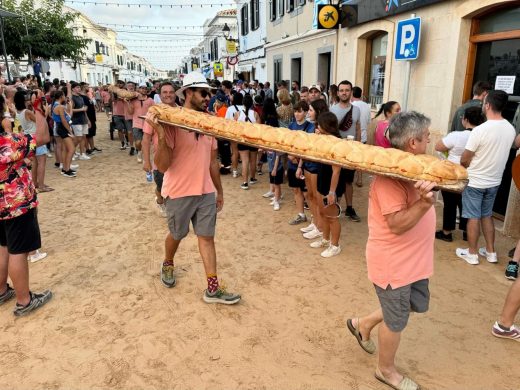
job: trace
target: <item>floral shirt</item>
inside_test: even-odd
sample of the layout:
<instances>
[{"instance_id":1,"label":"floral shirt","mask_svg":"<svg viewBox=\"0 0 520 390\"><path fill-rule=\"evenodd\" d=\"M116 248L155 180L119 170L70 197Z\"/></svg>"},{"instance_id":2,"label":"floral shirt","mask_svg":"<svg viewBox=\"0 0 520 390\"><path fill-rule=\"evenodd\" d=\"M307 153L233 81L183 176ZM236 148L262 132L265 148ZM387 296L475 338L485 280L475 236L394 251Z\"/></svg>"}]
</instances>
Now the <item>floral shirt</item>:
<instances>
[{"instance_id":1,"label":"floral shirt","mask_svg":"<svg viewBox=\"0 0 520 390\"><path fill-rule=\"evenodd\" d=\"M0 134L0 220L12 219L24 214L38 205L35 188L32 179L32 177L27 165L26 159L33 157L35 153L36 141L32 136L20 134L12 134L4 132Z\"/></svg>"}]
</instances>

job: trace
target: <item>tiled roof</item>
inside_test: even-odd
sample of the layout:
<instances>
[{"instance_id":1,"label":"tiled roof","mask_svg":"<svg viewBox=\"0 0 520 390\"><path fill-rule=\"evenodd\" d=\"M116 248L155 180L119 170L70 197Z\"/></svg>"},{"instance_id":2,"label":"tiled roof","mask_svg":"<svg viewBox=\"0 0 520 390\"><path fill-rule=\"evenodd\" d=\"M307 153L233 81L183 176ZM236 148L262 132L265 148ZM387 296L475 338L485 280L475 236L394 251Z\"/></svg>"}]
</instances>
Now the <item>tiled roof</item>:
<instances>
[{"instance_id":1,"label":"tiled roof","mask_svg":"<svg viewBox=\"0 0 520 390\"><path fill-rule=\"evenodd\" d=\"M218 16L236 16L237 12L237 10L235 9L226 9L228 10L223 10L218 12L217 15Z\"/></svg>"}]
</instances>

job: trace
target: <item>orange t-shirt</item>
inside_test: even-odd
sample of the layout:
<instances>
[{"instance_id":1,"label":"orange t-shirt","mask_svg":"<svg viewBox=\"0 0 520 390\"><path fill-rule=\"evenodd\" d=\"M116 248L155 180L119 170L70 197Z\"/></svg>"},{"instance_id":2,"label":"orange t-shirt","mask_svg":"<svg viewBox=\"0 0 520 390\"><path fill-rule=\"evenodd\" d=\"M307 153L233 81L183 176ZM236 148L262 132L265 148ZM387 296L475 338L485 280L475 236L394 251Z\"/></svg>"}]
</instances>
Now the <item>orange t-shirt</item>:
<instances>
[{"instance_id":1,"label":"orange t-shirt","mask_svg":"<svg viewBox=\"0 0 520 390\"><path fill-rule=\"evenodd\" d=\"M165 173L164 176L161 195L173 199L189 196L199 196L205 194L216 192L210 173L211 158L212 150L217 150L217 144L215 138L200 134L197 140L196 133L186 131L174 126L165 126L165 136L168 146L172 148L173 152L171 165Z\"/></svg>"},{"instance_id":2,"label":"orange t-shirt","mask_svg":"<svg viewBox=\"0 0 520 390\"><path fill-rule=\"evenodd\" d=\"M420 198L418 191L414 187L414 183L383 177L377 175L371 185L369 196L368 219L369 235L366 248L366 255L369 281L384 289L389 285L395 289L429 277L433 274L433 255L435 235L436 219L435 209L433 205L428 211L417 223L414 227L402 234L398 235L391 232L386 220L385 216L408 208Z\"/></svg>"},{"instance_id":3,"label":"orange t-shirt","mask_svg":"<svg viewBox=\"0 0 520 390\"><path fill-rule=\"evenodd\" d=\"M225 118L226 112L227 112L227 108L224 104L218 111L217 109L216 116L221 118Z\"/></svg>"}]
</instances>

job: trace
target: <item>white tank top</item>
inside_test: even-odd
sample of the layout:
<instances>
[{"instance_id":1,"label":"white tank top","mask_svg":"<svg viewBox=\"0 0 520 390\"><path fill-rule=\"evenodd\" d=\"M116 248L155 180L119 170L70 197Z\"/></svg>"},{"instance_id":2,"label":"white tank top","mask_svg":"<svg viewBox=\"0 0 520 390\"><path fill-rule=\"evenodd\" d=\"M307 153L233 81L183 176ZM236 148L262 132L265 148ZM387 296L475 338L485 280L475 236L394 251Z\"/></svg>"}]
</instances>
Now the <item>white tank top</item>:
<instances>
[{"instance_id":1,"label":"white tank top","mask_svg":"<svg viewBox=\"0 0 520 390\"><path fill-rule=\"evenodd\" d=\"M248 114L248 116L249 120L246 120L246 116L245 112L246 110L245 108L241 108L239 112L240 112L238 119L238 121L243 122L249 121L252 123L256 123L255 115L255 112L253 108L249 109Z\"/></svg>"},{"instance_id":2,"label":"white tank top","mask_svg":"<svg viewBox=\"0 0 520 390\"><path fill-rule=\"evenodd\" d=\"M26 120L25 114L27 110L25 109L20 112L18 110L15 118L19 121L25 135L34 135L36 132L36 123L30 120Z\"/></svg>"}]
</instances>

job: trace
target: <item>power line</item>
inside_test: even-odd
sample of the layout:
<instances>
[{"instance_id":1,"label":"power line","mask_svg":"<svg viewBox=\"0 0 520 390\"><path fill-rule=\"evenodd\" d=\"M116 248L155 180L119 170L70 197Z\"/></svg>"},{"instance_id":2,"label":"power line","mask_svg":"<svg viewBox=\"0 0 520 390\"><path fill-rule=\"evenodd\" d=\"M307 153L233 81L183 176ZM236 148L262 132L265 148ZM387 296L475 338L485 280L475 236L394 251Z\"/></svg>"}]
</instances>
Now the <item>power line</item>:
<instances>
[{"instance_id":1,"label":"power line","mask_svg":"<svg viewBox=\"0 0 520 390\"><path fill-rule=\"evenodd\" d=\"M169 26L147 25L126 24L104 23L96 23L103 26L112 26L124 28L128 27L129 28L149 29L160 30L166 30L195 29L200 29L204 27L199 25L187 25ZM213 25L210 27L216 27L223 28L225 25Z\"/></svg>"},{"instance_id":2,"label":"power line","mask_svg":"<svg viewBox=\"0 0 520 390\"><path fill-rule=\"evenodd\" d=\"M221 3L189 4L172 4L152 3L148 4L138 3L124 3L108 1L100 1L78 0L66 0L66 3L82 5L107 6L125 7L152 8L169 8L173 9L175 7L181 8L208 7L212 8L213 7L236 6L236 4L232 2L228 3ZM234 16L232 15L224 15L227 16Z\"/></svg>"}]
</instances>

